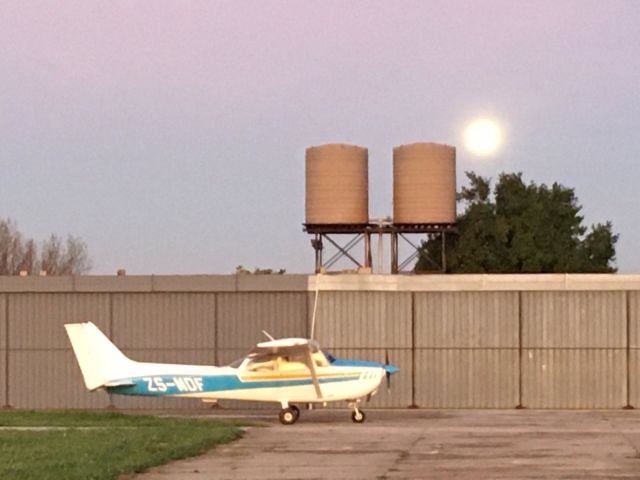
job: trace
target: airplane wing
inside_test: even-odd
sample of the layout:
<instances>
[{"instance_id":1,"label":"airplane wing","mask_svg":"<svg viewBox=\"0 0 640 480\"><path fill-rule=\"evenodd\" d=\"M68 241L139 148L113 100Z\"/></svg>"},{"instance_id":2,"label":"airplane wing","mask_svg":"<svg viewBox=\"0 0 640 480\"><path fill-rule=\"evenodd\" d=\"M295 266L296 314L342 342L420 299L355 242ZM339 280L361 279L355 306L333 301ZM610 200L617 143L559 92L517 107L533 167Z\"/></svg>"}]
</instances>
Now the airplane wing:
<instances>
[{"instance_id":1,"label":"airplane wing","mask_svg":"<svg viewBox=\"0 0 640 480\"><path fill-rule=\"evenodd\" d=\"M288 338L258 343L252 353L267 353L284 356L291 355L300 355L304 358L304 362L310 371L312 380L318 399L322 399L323 397L316 369L312 354L320 350L316 342L307 339L297 338Z\"/></svg>"},{"instance_id":2,"label":"airplane wing","mask_svg":"<svg viewBox=\"0 0 640 480\"><path fill-rule=\"evenodd\" d=\"M277 354L281 353L284 354L298 353L310 349L318 350L317 344L307 339L299 338L288 338L284 339L279 339L262 342L257 344L253 352L257 353L259 352Z\"/></svg>"}]
</instances>

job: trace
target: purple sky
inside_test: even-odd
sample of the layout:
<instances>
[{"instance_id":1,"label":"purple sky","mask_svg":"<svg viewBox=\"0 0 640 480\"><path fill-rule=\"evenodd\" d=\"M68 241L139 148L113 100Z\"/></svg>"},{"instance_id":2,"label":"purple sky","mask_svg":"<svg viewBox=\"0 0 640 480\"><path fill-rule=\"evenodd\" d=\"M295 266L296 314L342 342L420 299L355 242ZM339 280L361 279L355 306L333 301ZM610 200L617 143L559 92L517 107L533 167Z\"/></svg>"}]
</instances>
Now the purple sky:
<instances>
[{"instance_id":1,"label":"purple sky","mask_svg":"<svg viewBox=\"0 0 640 480\"><path fill-rule=\"evenodd\" d=\"M122 266L130 273L231 273L237 265L285 268L291 272L311 272L314 256L300 224L304 221L304 147L336 141L369 147L370 216L391 214L391 152L394 145L417 141L437 141L458 145L458 181L470 169L495 178L500 171L522 171L528 181L561 183L575 188L588 223L612 220L620 238L617 263L622 272L640 272L639 170L640 142L640 1L468 1L364 2L174 1L39 2L17 0L0 2L0 217L12 217L25 234L42 240L51 232L79 234L88 244L96 273L113 273ZM475 159L461 144L463 126L478 115L492 115L506 127L506 145L494 159Z\"/></svg>"}]
</instances>

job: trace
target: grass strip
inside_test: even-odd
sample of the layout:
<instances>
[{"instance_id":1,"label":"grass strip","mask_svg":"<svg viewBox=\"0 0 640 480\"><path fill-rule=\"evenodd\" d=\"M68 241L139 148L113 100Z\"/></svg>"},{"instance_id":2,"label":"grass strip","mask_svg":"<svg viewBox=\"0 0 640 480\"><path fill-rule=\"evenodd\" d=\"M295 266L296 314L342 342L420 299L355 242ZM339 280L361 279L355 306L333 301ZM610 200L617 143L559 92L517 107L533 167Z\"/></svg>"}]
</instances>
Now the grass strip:
<instances>
[{"instance_id":1,"label":"grass strip","mask_svg":"<svg viewBox=\"0 0 640 480\"><path fill-rule=\"evenodd\" d=\"M126 415L110 412L41 412L0 410L0 479L88 479L105 480L116 479L122 474L140 472L150 467L171 461L201 454L218 444L227 443L241 436L242 431L238 425L232 422L195 418L161 418L149 416ZM63 429L47 430L2 430L1 426L14 427L68 427Z\"/></svg>"}]
</instances>

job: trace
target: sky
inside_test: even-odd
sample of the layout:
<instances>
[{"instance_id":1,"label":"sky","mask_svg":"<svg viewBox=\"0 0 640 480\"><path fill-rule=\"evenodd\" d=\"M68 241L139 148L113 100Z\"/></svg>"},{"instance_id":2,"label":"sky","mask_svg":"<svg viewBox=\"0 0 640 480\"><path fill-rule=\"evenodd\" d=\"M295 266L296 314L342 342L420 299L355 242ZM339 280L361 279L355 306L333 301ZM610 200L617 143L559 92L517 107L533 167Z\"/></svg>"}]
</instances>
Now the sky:
<instances>
[{"instance_id":1,"label":"sky","mask_svg":"<svg viewBox=\"0 0 640 480\"><path fill-rule=\"evenodd\" d=\"M370 217L392 214L392 148L397 145L425 140L457 145L458 186L468 169L495 179L500 172L521 171L527 181L562 184L575 189L587 224L610 220L619 235L617 265L622 273L640 272L640 228L638 188L640 181L640 2L632 1L317 1L52 1L4 0L0 2L0 218L12 218L24 234L42 240L52 233L78 235L87 243L96 274L114 274L119 267L131 274L232 273L238 265L311 273L314 263L309 236L304 233L304 150L311 145L348 142L369 148ZM489 158L476 157L462 145L464 126L479 115L493 117L504 127L504 148Z\"/></svg>"}]
</instances>

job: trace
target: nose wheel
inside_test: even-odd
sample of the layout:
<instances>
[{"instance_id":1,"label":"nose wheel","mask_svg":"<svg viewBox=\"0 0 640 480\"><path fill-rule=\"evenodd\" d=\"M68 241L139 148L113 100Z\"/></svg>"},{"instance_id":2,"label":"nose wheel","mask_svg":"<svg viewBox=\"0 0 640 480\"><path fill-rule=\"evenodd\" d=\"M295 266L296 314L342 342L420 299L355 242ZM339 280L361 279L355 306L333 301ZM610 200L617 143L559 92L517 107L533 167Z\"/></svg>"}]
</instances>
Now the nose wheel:
<instances>
[{"instance_id":1,"label":"nose wheel","mask_svg":"<svg viewBox=\"0 0 640 480\"><path fill-rule=\"evenodd\" d=\"M285 425L291 425L295 423L298 419L300 415L300 411L298 407L294 405L290 405L290 406L281 410L279 414L279 418L281 423Z\"/></svg>"},{"instance_id":2,"label":"nose wheel","mask_svg":"<svg viewBox=\"0 0 640 480\"><path fill-rule=\"evenodd\" d=\"M365 421L366 417L364 412L356 408L355 408L351 415L351 418L354 423L362 423Z\"/></svg>"}]
</instances>

